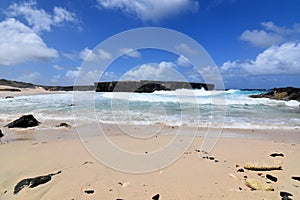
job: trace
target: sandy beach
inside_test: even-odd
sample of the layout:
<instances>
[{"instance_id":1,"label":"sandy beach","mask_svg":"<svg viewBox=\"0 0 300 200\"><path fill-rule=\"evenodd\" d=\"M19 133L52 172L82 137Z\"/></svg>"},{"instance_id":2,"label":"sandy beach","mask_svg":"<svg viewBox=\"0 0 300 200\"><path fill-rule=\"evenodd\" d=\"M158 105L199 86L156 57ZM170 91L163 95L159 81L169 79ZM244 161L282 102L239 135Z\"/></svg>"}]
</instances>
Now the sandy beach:
<instances>
[{"instance_id":1,"label":"sandy beach","mask_svg":"<svg viewBox=\"0 0 300 200\"><path fill-rule=\"evenodd\" d=\"M29 95L46 94L57 93L57 91L48 91L41 87L31 88L21 88L8 86L0 85L0 93L0 98L4 98L9 96L13 97L16 96ZM2 90L13 90L11 89L20 90L18 91L12 91L14 92L6 91L1 91Z\"/></svg>"},{"instance_id":2,"label":"sandy beach","mask_svg":"<svg viewBox=\"0 0 300 200\"><path fill-rule=\"evenodd\" d=\"M291 178L300 176L299 164L300 150L299 129L254 129L250 127L246 129L225 128L221 129L201 128L185 126L151 125L112 124L94 123L77 124L72 120L64 121L72 127L56 127L58 121L45 120L38 127L26 128L11 128L3 127L15 118L8 118L0 122L1 129L4 135L1 139L0 152L1 161L0 180L0 199L72 199L76 200L87 199L109 199L139 200L152 199L159 194L159 199L171 200L188 199L280 199L281 192L287 192L293 195L290 199L296 199L300 197L300 182ZM57 174L52 176L50 181L32 188L24 186L16 195L14 191L17 183L24 179L48 175L49 174ZM251 163L269 166L281 166L282 170L262 171L253 171L244 168L247 163ZM245 182L253 179L269 185L273 191L252 190ZM41 89L25 89L18 93L5 91L1 93L2 97L18 95L39 94L47 94ZM143 159L142 163L137 160L132 161L129 157L124 157L112 151L113 150L104 141L108 141L114 146L131 155L140 155ZM167 155L159 154L170 146L174 148ZM270 156L273 152L282 156L274 157ZM139 167L147 169L139 171ZM270 176L278 180L270 180ZM168 161L169 157L173 158Z\"/></svg>"},{"instance_id":3,"label":"sandy beach","mask_svg":"<svg viewBox=\"0 0 300 200\"><path fill-rule=\"evenodd\" d=\"M196 151L202 144L206 130L199 130L200 136L195 137L191 146L181 154L179 158L172 164L164 168L158 169L153 172L136 174L121 172L104 165L86 149L84 144L90 143L89 148L100 144L104 137L99 135L97 128L90 124L83 127L76 127L73 123L71 128L32 128L28 130L22 129L1 129L6 136L2 138L3 144L0 145L0 154L2 161L0 175L0 199L7 199L135 199L150 199L158 193L162 199L280 199L280 192L284 191L293 194L293 199L300 198L299 190L300 182L290 178L300 175L299 167L300 143L297 130L293 131L253 130L240 130L223 129L222 136L209 154L203 154ZM163 127L156 136L140 139L135 138L122 134L122 130L116 125L101 124L102 129L112 143L128 151L147 155L165 147L174 138L174 134L179 127ZM24 188L17 195L13 194L14 187L22 179L55 173L59 171L62 173L52 177L51 181L33 188ZM251 171L242 168L247 162L282 165L282 170L270 171ZM257 179L265 183L269 181L275 191L253 191L244 183L247 178ZM127 131L145 130L158 127L126 125ZM185 140L190 140L190 136L182 136L175 139L174 144L178 145ZM267 173L278 178L277 182L270 181L266 177ZM87 136L80 139L76 130L87 132ZM270 153L282 153L285 157L271 157ZM193 131L192 128L187 127L182 131L187 132ZM102 150L103 154L110 155L109 151ZM146 160L150 166L152 160Z\"/></svg>"}]
</instances>

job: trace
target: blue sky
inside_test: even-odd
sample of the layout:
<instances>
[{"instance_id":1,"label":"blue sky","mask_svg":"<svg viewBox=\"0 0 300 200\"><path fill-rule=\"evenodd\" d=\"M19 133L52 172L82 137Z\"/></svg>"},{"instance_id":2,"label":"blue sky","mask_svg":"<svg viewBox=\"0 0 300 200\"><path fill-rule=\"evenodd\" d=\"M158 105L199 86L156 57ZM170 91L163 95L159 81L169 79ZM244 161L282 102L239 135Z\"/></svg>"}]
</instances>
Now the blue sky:
<instances>
[{"instance_id":1,"label":"blue sky","mask_svg":"<svg viewBox=\"0 0 300 200\"><path fill-rule=\"evenodd\" d=\"M63 1L53 0L49 1L35 0L16 1L0 0L0 78L30 82L49 85L72 85L86 56L97 56L104 59L110 57L110 52L103 51L91 52L97 45L111 36L130 29L146 27L159 27L171 29L185 34L201 44L214 61L221 75L226 88L269 88L285 86L291 86L300 87L300 1L294 0L198 0L138 0L134 1L120 0L109 0ZM129 48L123 48L124 55L111 64L105 71L96 70L87 72L86 80L92 83L102 74L101 80L117 80L125 75L130 79L165 79L167 73L169 79L176 79L169 72L173 70L182 75L189 81L201 81L201 70L197 72L184 55L175 55L171 53L152 49L133 50Z\"/></svg>"}]
</instances>

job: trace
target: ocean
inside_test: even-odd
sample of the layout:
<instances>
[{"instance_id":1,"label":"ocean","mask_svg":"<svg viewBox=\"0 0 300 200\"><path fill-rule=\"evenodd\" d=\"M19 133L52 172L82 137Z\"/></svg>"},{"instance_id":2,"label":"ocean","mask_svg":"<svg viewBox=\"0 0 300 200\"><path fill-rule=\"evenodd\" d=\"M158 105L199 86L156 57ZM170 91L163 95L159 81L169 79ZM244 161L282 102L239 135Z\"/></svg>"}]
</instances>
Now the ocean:
<instances>
[{"instance_id":1,"label":"ocean","mask_svg":"<svg viewBox=\"0 0 300 200\"><path fill-rule=\"evenodd\" d=\"M46 124L50 121L67 122L73 122L78 125L91 122L144 125L153 124L163 124L173 126L207 127L222 128L255 129L300 129L300 111L299 102L295 101L284 101L261 98L250 98L249 95L262 93L267 91L257 90L238 90L232 89L224 91L213 90L215 91L195 90L179 89L175 91L156 91L153 93L107 93L87 91L61 92L54 94L46 94L23 96L19 96L9 99L0 98L0 121L7 123L25 114L32 114L41 122Z\"/></svg>"}]
</instances>

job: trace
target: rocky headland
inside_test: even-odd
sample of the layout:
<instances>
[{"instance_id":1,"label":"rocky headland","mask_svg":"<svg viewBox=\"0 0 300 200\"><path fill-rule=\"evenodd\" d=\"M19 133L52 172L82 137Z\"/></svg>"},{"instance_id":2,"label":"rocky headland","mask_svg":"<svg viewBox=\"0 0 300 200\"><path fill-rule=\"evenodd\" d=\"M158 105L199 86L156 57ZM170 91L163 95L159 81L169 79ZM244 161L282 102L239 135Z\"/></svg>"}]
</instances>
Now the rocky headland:
<instances>
[{"instance_id":1,"label":"rocky headland","mask_svg":"<svg viewBox=\"0 0 300 200\"><path fill-rule=\"evenodd\" d=\"M95 84L96 92L128 92L147 93L151 93L155 91L164 90L168 91L172 90L181 89L200 89L204 88L206 90L211 90L215 89L213 84L199 83L190 82L168 81L162 81L142 80L138 80L136 81L122 81L100 82L96 82Z\"/></svg>"},{"instance_id":2,"label":"rocky headland","mask_svg":"<svg viewBox=\"0 0 300 200\"><path fill-rule=\"evenodd\" d=\"M96 87L92 85L74 86L53 86L41 85L23 82L17 81L8 80L4 79L0 79L0 85L12 87L10 88L2 88L1 91L9 91L18 92L22 91L19 89L30 88L28 89L42 88L46 90L47 91L74 91L72 90L81 91L88 91L96 89L94 88Z\"/></svg>"},{"instance_id":3,"label":"rocky headland","mask_svg":"<svg viewBox=\"0 0 300 200\"><path fill-rule=\"evenodd\" d=\"M270 91L269 92L255 95L250 95L250 97L255 98L266 98L278 100L283 100L287 101L291 100L295 100L300 102L300 88L289 87L285 87L283 88L275 88Z\"/></svg>"}]
</instances>

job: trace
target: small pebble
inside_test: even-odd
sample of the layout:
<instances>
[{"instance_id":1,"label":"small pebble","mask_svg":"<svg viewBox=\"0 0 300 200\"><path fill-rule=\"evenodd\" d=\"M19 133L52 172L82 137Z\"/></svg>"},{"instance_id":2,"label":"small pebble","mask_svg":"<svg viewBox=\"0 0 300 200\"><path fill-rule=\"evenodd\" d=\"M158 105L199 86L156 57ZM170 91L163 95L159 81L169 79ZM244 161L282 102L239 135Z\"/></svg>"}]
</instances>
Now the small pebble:
<instances>
[{"instance_id":1,"label":"small pebble","mask_svg":"<svg viewBox=\"0 0 300 200\"><path fill-rule=\"evenodd\" d=\"M284 154L280 153L273 153L269 155L272 157L284 157Z\"/></svg>"},{"instance_id":2,"label":"small pebble","mask_svg":"<svg viewBox=\"0 0 300 200\"><path fill-rule=\"evenodd\" d=\"M84 192L87 194L93 194L94 192L94 190L85 190Z\"/></svg>"},{"instance_id":3,"label":"small pebble","mask_svg":"<svg viewBox=\"0 0 300 200\"><path fill-rule=\"evenodd\" d=\"M290 177L294 180L300 181L300 177L292 176L294 177Z\"/></svg>"},{"instance_id":4,"label":"small pebble","mask_svg":"<svg viewBox=\"0 0 300 200\"><path fill-rule=\"evenodd\" d=\"M266 178L274 182L277 182L277 177L273 176L269 174L268 175L267 173Z\"/></svg>"},{"instance_id":5,"label":"small pebble","mask_svg":"<svg viewBox=\"0 0 300 200\"><path fill-rule=\"evenodd\" d=\"M245 169L241 168L236 171L238 172L244 172L244 170Z\"/></svg>"},{"instance_id":6,"label":"small pebble","mask_svg":"<svg viewBox=\"0 0 300 200\"><path fill-rule=\"evenodd\" d=\"M160 196L160 194L157 194L153 196L152 199L153 200L159 200Z\"/></svg>"}]
</instances>

